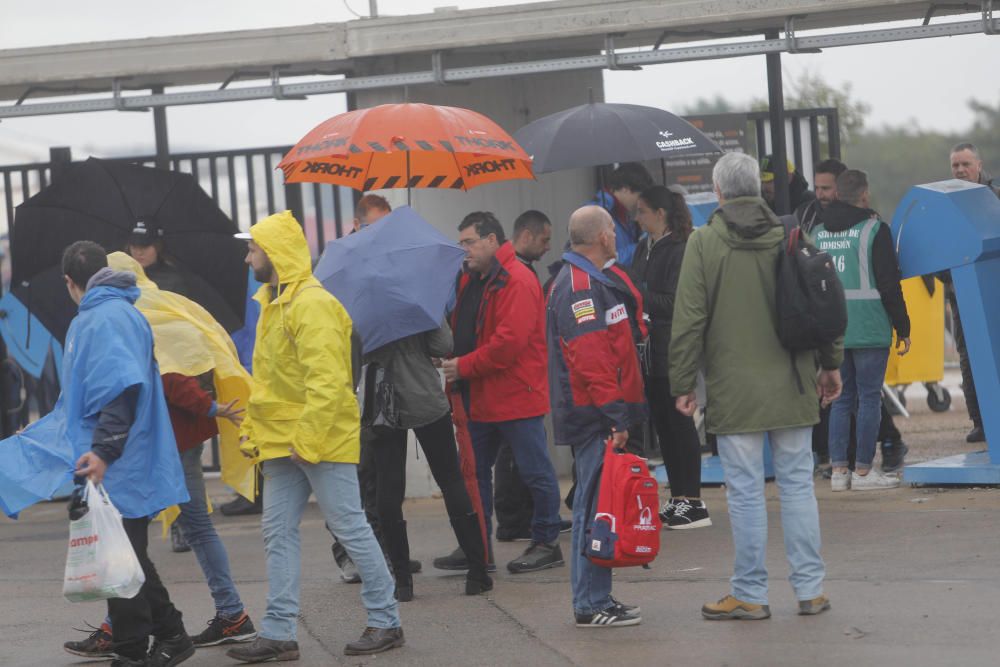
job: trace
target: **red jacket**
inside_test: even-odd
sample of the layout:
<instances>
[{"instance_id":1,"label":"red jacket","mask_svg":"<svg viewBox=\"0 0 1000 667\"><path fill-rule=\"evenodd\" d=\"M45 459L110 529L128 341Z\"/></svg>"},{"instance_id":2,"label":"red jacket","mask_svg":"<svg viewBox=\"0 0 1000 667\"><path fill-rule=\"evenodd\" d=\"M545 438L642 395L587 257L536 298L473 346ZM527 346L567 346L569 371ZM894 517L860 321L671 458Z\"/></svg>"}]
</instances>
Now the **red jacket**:
<instances>
[{"instance_id":1,"label":"red jacket","mask_svg":"<svg viewBox=\"0 0 1000 667\"><path fill-rule=\"evenodd\" d=\"M487 282L478 312L476 326L476 350L457 359L459 376L470 384L470 420L485 422L497 422L541 416L548 412L549 406L545 330L545 306L538 278L517 259L511 243L506 241L494 255L499 265ZM452 327L456 327L458 307L470 279L469 274L463 274L459 280L456 303L452 318Z\"/></svg>"},{"instance_id":2,"label":"red jacket","mask_svg":"<svg viewBox=\"0 0 1000 667\"><path fill-rule=\"evenodd\" d=\"M178 449L181 452L191 449L218 434L218 428L214 417L208 417L214 402L211 396L201 388L197 378L175 373L162 374L165 397Z\"/></svg>"},{"instance_id":3,"label":"red jacket","mask_svg":"<svg viewBox=\"0 0 1000 667\"><path fill-rule=\"evenodd\" d=\"M585 443L596 437L607 437L613 428L621 432L643 422L648 418L644 386L627 302L634 289L630 281L619 283L597 269L589 260L572 251L563 255L566 261L555 280L549 297L547 333L550 353L549 364L553 395L553 426L556 444L569 445Z\"/></svg>"}]
</instances>

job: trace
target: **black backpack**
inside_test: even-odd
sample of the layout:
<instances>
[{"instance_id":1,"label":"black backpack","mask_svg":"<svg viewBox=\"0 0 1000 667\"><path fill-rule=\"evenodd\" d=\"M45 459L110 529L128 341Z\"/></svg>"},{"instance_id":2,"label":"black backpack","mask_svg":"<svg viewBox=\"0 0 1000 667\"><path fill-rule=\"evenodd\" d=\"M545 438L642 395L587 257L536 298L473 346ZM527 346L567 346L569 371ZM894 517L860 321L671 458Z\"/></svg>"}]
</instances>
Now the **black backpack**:
<instances>
[{"instance_id":1,"label":"black backpack","mask_svg":"<svg viewBox=\"0 0 1000 667\"><path fill-rule=\"evenodd\" d=\"M781 216L785 231L784 249L778 255L776 288L777 334L782 345L792 353L816 349L832 343L846 332L847 316L845 293L832 258L828 253L819 250L805 238L794 216Z\"/></svg>"}]
</instances>

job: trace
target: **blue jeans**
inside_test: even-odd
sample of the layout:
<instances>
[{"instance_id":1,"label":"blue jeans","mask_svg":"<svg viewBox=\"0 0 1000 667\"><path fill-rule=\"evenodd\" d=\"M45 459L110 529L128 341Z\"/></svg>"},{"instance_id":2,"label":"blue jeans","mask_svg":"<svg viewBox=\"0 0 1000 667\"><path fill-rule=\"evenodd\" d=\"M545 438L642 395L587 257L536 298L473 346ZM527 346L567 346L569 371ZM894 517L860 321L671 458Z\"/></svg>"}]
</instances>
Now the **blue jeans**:
<instances>
[{"instance_id":1,"label":"blue jeans","mask_svg":"<svg viewBox=\"0 0 1000 667\"><path fill-rule=\"evenodd\" d=\"M844 350L844 359L840 369L843 385L842 395L831 405L829 440L830 460L833 467L848 467L847 451L849 446L851 414L856 414L856 439L857 443L856 468L862 471L870 469L874 459L881 416L881 389L884 381L890 348L859 348Z\"/></svg>"},{"instance_id":2,"label":"blue jeans","mask_svg":"<svg viewBox=\"0 0 1000 667\"><path fill-rule=\"evenodd\" d=\"M765 562L767 539L767 512L765 504L765 476L763 458L764 432L732 435L718 435L718 448L723 469L735 552L734 573L731 579L731 594L742 601L758 604L768 604L768 576ZM767 432L772 452L775 476L780 492L781 520L786 556L791 572L789 578L798 600L810 600L821 595L825 569L820 553L821 542L818 509L813 486L812 428L805 427Z\"/></svg>"},{"instance_id":3,"label":"blue jeans","mask_svg":"<svg viewBox=\"0 0 1000 667\"><path fill-rule=\"evenodd\" d=\"M368 614L367 626L379 628L400 627L397 601L394 597L395 582L390 574L380 547L361 507L356 464L322 462L315 464L295 464L289 458L269 459L263 463L264 485L262 525L269 587L266 612L261 623L260 635L265 638L282 641L296 640L297 618L299 606L301 560L299 526L311 492L315 495L326 522L357 567L362 578L361 597Z\"/></svg>"},{"instance_id":4,"label":"blue jeans","mask_svg":"<svg viewBox=\"0 0 1000 667\"><path fill-rule=\"evenodd\" d=\"M584 544L596 511L596 487L599 483L600 472L605 450L605 436L597 436L584 444L573 446L576 481L576 489L573 501L573 519L571 555L571 580L574 612L578 614L594 614L611 606L612 569L593 564L584 554Z\"/></svg>"},{"instance_id":5,"label":"blue jeans","mask_svg":"<svg viewBox=\"0 0 1000 667\"><path fill-rule=\"evenodd\" d=\"M217 613L227 618L233 618L241 614L244 608L231 576L228 554L213 525L207 510L205 483L202 470L202 460L203 445L199 445L180 454L190 501L179 506L180 512L178 523L187 542L194 552L212 595Z\"/></svg>"},{"instance_id":6,"label":"blue jeans","mask_svg":"<svg viewBox=\"0 0 1000 667\"><path fill-rule=\"evenodd\" d=\"M500 422L469 422L469 431L475 456L477 478L488 536L492 535L493 493L493 468L496 462L501 443L506 442L510 447L524 484L530 489L534 503L534 511L532 519L532 540L536 542L552 543L558 540L560 525L559 507L560 495L557 478L547 450L547 440L542 416L530 418Z\"/></svg>"}]
</instances>

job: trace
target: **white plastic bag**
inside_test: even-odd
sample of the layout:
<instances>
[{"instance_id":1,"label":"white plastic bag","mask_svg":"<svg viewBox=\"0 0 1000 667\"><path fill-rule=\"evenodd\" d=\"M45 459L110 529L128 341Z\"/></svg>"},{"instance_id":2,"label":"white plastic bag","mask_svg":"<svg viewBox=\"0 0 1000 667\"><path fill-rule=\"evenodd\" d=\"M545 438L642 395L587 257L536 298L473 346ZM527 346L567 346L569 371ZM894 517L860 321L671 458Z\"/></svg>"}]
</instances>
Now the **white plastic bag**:
<instances>
[{"instance_id":1,"label":"white plastic bag","mask_svg":"<svg viewBox=\"0 0 1000 667\"><path fill-rule=\"evenodd\" d=\"M70 521L69 545L64 580L63 594L70 602L75 602L115 598L131 598L137 595L145 580L143 571L123 527L121 515L111 502L102 485L95 485L89 479L83 494L89 509L82 518Z\"/></svg>"}]
</instances>

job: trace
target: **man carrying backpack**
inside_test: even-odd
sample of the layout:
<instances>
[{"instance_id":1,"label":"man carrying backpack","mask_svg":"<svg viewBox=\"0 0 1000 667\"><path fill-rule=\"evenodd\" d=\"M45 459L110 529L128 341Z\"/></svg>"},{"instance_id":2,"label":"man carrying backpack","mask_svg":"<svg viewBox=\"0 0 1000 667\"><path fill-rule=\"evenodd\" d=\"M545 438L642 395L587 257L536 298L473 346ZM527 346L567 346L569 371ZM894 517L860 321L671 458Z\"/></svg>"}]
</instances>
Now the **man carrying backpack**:
<instances>
[{"instance_id":1,"label":"man carrying backpack","mask_svg":"<svg viewBox=\"0 0 1000 667\"><path fill-rule=\"evenodd\" d=\"M701 608L703 617L710 620L752 620L769 618L767 571L765 565L767 534L763 445L768 435L780 491L782 530L799 614L815 615L830 608L823 590L825 567L820 554L820 529L812 473L811 431L819 416L817 392L827 405L840 394L839 367L842 355L840 341L792 353L780 343L776 329L777 261L785 246L785 229L760 196L759 165L748 155L728 152L713 168L713 183L720 205L707 224L689 237L676 292L670 355L670 384L677 397L677 409L691 416L697 408L695 390L698 369L704 367L708 400L707 431L716 434L724 473L736 557L730 594Z\"/></svg>"},{"instance_id":2,"label":"man carrying backpack","mask_svg":"<svg viewBox=\"0 0 1000 667\"><path fill-rule=\"evenodd\" d=\"M909 351L910 323L900 283L901 276L889 228L869 206L869 188L866 174L858 170L847 170L837 178L838 199L820 214L819 223L813 231L818 249L828 252L833 259L847 296L848 324L844 342L845 351L842 371L844 382L843 394L831 408L829 445L832 470L831 487L833 491L886 489L900 486L898 477L885 475L872 467L881 417L881 391L895 328L901 356ZM857 415L857 452L854 472L849 471L847 451L850 439L850 423L852 413Z\"/></svg>"},{"instance_id":3,"label":"man carrying backpack","mask_svg":"<svg viewBox=\"0 0 1000 667\"><path fill-rule=\"evenodd\" d=\"M600 270L616 256L616 230L611 216L599 206L585 206L572 214L569 224L571 250L563 255L564 264L553 283L547 306L547 334L551 404L556 445L571 445L575 458L576 492L573 504L571 576L575 622L581 628L629 626L641 623L639 608L619 603L611 596L612 570L589 561L583 554L587 533L594 519L594 491L600 483L601 465L609 436L617 448L624 448L631 429L645 421L647 413L640 365L626 303L631 295Z\"/></svg>"}]
</instances>

